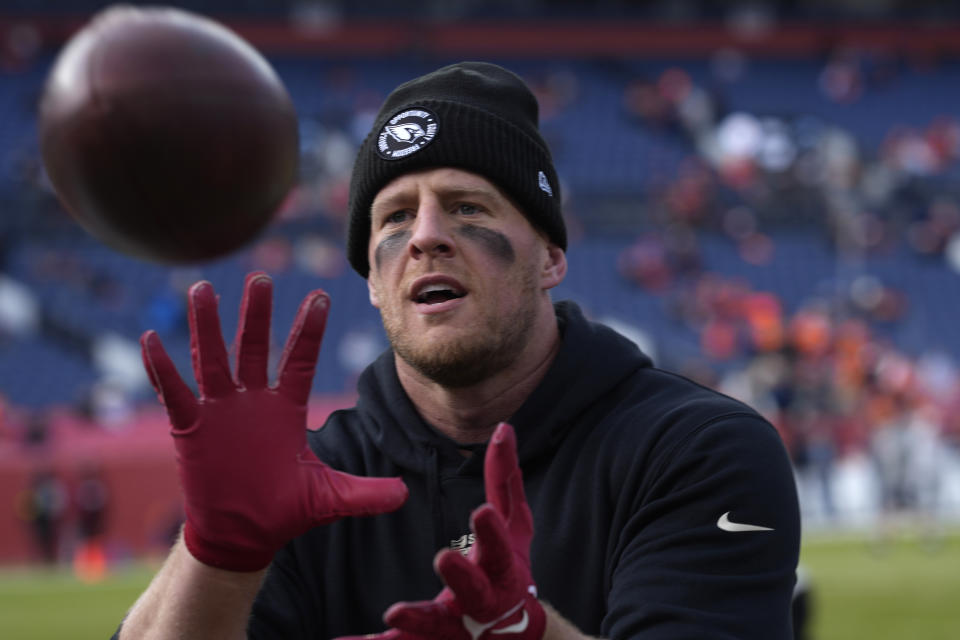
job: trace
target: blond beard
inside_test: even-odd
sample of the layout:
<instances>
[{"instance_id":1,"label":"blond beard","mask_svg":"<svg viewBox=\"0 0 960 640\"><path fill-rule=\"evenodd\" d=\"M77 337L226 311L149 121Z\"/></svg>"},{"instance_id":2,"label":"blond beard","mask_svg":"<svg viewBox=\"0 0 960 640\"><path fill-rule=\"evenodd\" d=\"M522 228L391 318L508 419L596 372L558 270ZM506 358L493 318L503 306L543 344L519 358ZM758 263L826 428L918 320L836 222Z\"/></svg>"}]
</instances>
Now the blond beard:
<instances>
[{"instance_id":1,"label":"blond beard","mask_svg":"<svg viewBox=\"0 0 960 640\"><path fill-rule=\"evenodd\" d=\"M528 273L522 277L522 299L528 302L517 309L509 316L485 314L480 318L476 329L465 339L447 341L441 344L422 345L411 339L410 332L404 329L392 314L381 314L385 331L395 353L414 369L432 381L449 388L461 388L473 385L489 378L510 366L523 350L534 327L537 313L537 290L533 275Z\"/></svg>"}]
</instances>

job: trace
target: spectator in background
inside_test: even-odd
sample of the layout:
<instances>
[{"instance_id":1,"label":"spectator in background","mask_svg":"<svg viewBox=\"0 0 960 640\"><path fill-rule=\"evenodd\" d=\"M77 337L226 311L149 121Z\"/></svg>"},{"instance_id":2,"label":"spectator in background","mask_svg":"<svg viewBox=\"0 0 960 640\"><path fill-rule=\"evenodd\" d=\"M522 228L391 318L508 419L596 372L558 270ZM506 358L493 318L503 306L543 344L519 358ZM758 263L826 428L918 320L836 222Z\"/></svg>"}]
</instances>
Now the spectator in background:
<instances>
[{"instance_id":1,"label":"spectator in background","mask_svg":"<svg viewBox=\"0 0 960 640\"><path fill-rule=\"evenodd\" d=\"M88 463L80 468L73 493L73 502L76 520L78 538L73 560L74 571L81 580L89 582L96 582L105 578L107 567L106 546L104 536L106 528L106 519L109 512L109 492L101 471L96 464Z\"/></svg>"},{"instance_id":2,"label":"spectator in background","mask_svg":"<svg viewBox=\"0 0 960 640\"><path fill-rule=\"evenodd\" d=\"M27 523L39 559L46 564L55 564L58 560L62 529L68 506L68 496L64 484L53 469L44 469L36 470L30 479L28 488L20 494L18 501L20 517Z\"/></svg>"},{"instance_id":3,"label":"spectator in background","mask_svg":"<svg viewBox=\"0 0 960 640\"><path fill-rule=\"evenodd\" d=\"M882 510L879 531L881 538L895 533L904 526L914 529L919 524L922 533L928 536L936 534L936 514L942 465L940 435L941 429L930 406L921 404L908 388L890 394L884 404L885 411L872 426L870 441L870 452L878 475Z\"/></svg>"},{"instance_id":4,"label":"spectator in background","mask_svg":"<svg viewBox=\"0 0 960 640\"><path fill-rule=\"evenodd\" d=\"M23 443L27 448L35 450L43 450L48 444L50 433L50 418L47 410L43 409L25 411L25 420L23 434Z\"/></svg>"},{"instance_id":5,"label":"spectator in background","mask_svg":"<svg viewBox=\"0 0 960 640\"><path fill-rule=\"evenodd\" d=\"M39 332L41 320L41 307L33 291L26 285L5 275L0 270L0 343L11 338L24 338L32 336Z\"/></svg>"}]
</instances>

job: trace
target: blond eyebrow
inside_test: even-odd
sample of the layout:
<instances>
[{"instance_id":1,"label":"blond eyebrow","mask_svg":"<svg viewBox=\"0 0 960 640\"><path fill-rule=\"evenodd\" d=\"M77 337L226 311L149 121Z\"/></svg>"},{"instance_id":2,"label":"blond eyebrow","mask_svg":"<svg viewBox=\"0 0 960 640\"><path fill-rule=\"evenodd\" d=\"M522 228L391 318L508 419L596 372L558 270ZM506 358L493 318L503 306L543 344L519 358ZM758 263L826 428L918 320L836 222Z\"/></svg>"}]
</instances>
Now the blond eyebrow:
<instances>
[{"instance_id":1,"label":"blond eyebrow","mask_svg":"<svg viewBox=\"0 0 960 640\"><path fill-rule=\"evenodd\" d=\"M481 197L502 199L505 197L497 190L484 187L452 187L441 192L441 196L445 198L455 199L468 198L483 198Z\"/></svg>"},{"instance_id":2,"label":"blond eyebrow","mask_svg":"<svg viewBox=\"0 0 960 640\"><path fill-rule=\"evenodd\" d=\"M370 210L371 220L376 220L379 215L388 215L400 209L408 208L410 200L415 200L417 196L404 192L401 192L388 195L382 198L376 197L371 204Z\"/></svg>"},{"instance_id":3,"label":"blond eyebrow","mask_svg":"<svg viewBox=\"0 0 960 640\"><path fill-rule=\"evenodd\" d=\"M407 199L409 199L403 194L397 194L381 198L375 198L371 205L371 214L374 215L379 211L384 209L392 211L396 209L400 203Z\"/></svg>"}]
</instances>

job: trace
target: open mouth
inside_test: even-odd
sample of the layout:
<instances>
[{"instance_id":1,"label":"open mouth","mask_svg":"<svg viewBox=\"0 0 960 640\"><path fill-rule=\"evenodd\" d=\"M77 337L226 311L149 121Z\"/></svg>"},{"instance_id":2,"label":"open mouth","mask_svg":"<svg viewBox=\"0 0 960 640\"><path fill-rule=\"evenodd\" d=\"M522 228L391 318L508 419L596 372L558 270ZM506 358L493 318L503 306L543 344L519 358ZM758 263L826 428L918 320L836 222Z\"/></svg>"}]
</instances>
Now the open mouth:
<instances>
[{"instance_id":1,"label":"open mouth","mask_svg":"<svg viewBox=\"0 0 960 640\"><path fill-rule=\"evenodd\" d=\"M415 302L422 304L433 305L464 297L466 292L449 284L443 283L436 283L426 285L418 290L413 298Z\"/></svg>"}]
</instances>

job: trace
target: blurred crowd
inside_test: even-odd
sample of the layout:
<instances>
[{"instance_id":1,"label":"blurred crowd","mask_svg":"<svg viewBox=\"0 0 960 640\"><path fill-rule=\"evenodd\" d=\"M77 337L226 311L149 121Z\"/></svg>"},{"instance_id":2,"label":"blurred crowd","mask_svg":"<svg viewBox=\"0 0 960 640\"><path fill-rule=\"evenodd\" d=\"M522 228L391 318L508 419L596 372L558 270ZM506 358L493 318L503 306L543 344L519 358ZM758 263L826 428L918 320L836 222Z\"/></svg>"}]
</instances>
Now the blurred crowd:
<instances>
[{"instance_id":1,"label":"blurred crowd","mask_svg":"<svg viewBox=\"0 0 960 640\"><path fill-rule=\"evenodd\" d=\"M896 325L919 299L888 285L864 266L871 255L906 249L909 257L942 262L943 268L960 272L960 186L955 180L960 162L960 126L954 114L944 114L922 128L895 122L873 148L850 131L807 117L793 118L726 110L721 90L696 85L681 67L630 83L624 94L624 109L636 124L682 135L694 150L674 179L655 192L645 208L658 222L621 253L618 266L623 279L666 299L673 320L697 335L702 357L683 364L690 376L756 406L778 428L795 462L807 523L838 520L838 464L854 456L866 459L874 481L873 505L885 513L936 516L946 508L956 514L958 505L943 505L945 484L960 447L960 371L955 355L939 348L908 354L882 330ZM776 290L759 290L745 278L724 275L708 268L700 250L703 233L720 234L735 246L742 262L762 267L774 258L778 233L799 228L817 230L842 265L830 290L787 302ZM895 81L903 60L842 50L824 62L818 89L829 100L849 105ZM735 53L717 56L719 73L736 78L745 63Z\"/></svg>"}]
</instances>

